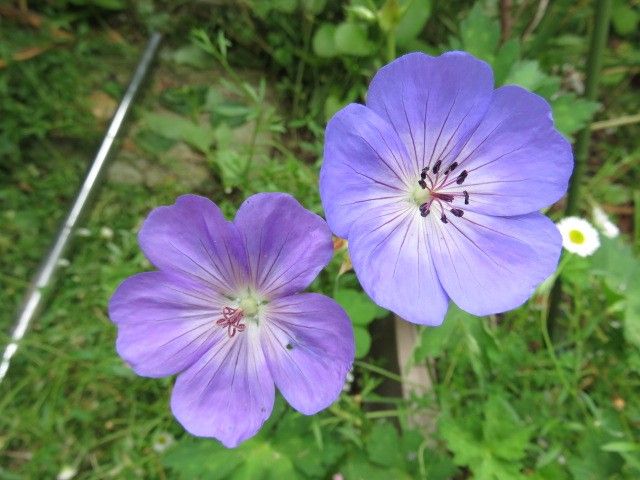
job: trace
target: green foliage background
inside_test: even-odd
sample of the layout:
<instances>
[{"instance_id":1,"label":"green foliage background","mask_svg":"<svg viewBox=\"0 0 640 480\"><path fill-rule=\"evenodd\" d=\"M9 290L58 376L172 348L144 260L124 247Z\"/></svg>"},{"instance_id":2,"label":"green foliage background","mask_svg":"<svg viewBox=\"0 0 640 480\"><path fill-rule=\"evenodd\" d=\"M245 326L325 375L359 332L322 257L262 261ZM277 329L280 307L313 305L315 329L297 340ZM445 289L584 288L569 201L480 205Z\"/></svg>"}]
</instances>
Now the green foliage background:
<instances>
[{"instance_id":1,"label":"green foliage background","mask_svg":"<svg viewBox=\"0 0 640 480\"><path fill-rule=\"evenodd\" d=\"M585 58L593 25L592 2L386 0L277 0L207 1L45 0L7 3L13 10L0 12L0 298L0 339L3 346L28 281L64 214L151 30L165 31L165 43L153 77L137 105L112 168L45 309L28 334L0 391L0 479L55 478L66 465L76 472L74 478L229 479L328 479L339 473L346 479L640 479L640 127L636 116L640 106L640 4L636 1L615 0L598 102L583 100ZM397 373L392 357L375 352L376 333L393 319L362 294L343 246L311 289L334 296L350 314L356 333L358 360L341 400L320 415L304 418L279 398L272 417L259 434L235 450L226 450L213 440L190 438L172 418L168 406L172 379L154 380L135 377L113 351L115 333L104 308L116 285L127 276L150 267L137 247L136 231L149 210L189 191L214 199L230 218L244 198L259 191L289 191L309 209L322 214L317 188L324 127L331 115L349 102L361 102L374 71L397 55L416 50L435 55L450 49L464 49L492 64L498 85L516 83L538 93L551 103L557 127L570 139L582 128L594 129L581 211L588 218L594 204L602 205L624 232L617 239L602 238L602 247L590 258L567 256L561 265L565 293L556 330L550 338L546 315L548 289L541 288L525 306L504 315L478 319L452 307L442 328L422 329L411 362L427 367L434 389L403 399L382 384L411 384ZM511 3L511 28L501 27L505 3ZM561 218L561 204L547 213L555 219ZM175 442L158 444L168 434Z\"/></svg>"}]
</instances>

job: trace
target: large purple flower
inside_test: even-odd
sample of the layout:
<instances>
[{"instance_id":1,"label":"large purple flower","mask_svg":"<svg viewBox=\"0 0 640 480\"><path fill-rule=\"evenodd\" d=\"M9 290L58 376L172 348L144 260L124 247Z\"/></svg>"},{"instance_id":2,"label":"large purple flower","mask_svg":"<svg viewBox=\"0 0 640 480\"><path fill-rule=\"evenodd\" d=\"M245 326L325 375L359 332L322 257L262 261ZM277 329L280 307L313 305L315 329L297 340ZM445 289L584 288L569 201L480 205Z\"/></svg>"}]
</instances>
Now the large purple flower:
<instances>
[{"instance_id":1,"label":"large purple flower","mask_svg":"<svg viewBox=\"0 0 640 480\"><path fill-rule=\"evenodd\" d=\"M298 293L309 285L332 256L331 232L320 217L306 210L291 196L276 192L253 195L242 204L233 222L226 221L218 207L208 199L193 195L181 196L173 206L156 208L147 218L139 234L139 242L146 256L160 270L137 274L127 279L118 287L109 304L110 319L118 326L117 351L140 376L157 377L179 374L171 398L172 411L185 428L194 435L218 438L225 446L233 447L256 433L272 411L276 386L294 409L309 415L327 407L339 396L354 357L354 341L351 323L342 308L330 298L314 293Z\"/></svg>"},{"instance_id":2,"label":"large purple flower","mask_svg":"<svg viewBox=\"0 0 640 480\"><path fill-rule=\"evenodd\" d=\"M419 53L407 54L379 70L369 88L366 106L352 103L337 113L327 125L320 189L328 223L335 234L348 239L353 266L364 290L378 303L414 323L440 325L451 300L470 313L482 315L505 311L523 304L538 284L555 270L561 248L561 237L553 223L537 211L559 199L565 192L573 163L570 145L554 128L550 108L544 99L515 85L493 89L493 73L487 64L463 52L450 52L435 58Z\"/></svg>"}]
</instances>

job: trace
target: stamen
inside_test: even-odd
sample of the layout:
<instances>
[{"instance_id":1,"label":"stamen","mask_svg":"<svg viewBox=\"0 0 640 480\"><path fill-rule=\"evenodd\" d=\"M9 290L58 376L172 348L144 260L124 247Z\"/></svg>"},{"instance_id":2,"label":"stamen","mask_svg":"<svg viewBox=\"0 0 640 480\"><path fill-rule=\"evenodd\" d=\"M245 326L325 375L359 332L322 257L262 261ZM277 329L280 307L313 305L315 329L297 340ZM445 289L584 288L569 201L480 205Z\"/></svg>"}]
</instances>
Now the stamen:
<instances>
[{"instance_id":1,"label":"stamen","mask_svg":"<svg viewBox=\"0 0 640 480\"><path fill-rule=\"evenodd\" d=\"M452 213L457 217L462 217L464 213L464 211L460 209L454 208L455 209L451 209L451 213Z\"/></svg>"},{"instance_id":2,"label":"stamen","mask_svg":"<svg viewBox=\"0 0 640 480\"><path fill-rule=\"evenodd\" d=\"M424 179L422 179L418 181L419 184L422 189L426 189L427 187L426 183Z\"/></svg>"},{"instance_id":3,"label":"stamen","mask_svg":"<svg viewBox=\"0 0 640 480\"><path fill-rule=\"evenodd\" d=\"M467 190L463 191L464 199L464 204L467 205L469 204L469 194Z\"/></svg>"},{"instance_id":4,"label":"stamen","mask_svg":"<svg viewBox=\"0 0 640 480\"><path fill-rule=\"evenodd\" d=\"M233 337L236 333L236 331L240 332L245 331L246 325L239 322L244 318L244 314L243 310L239 308L235 309L231 307L224 307L222 311L222 317L216 321L216 324L223 327L227 327L229 338Z\"/></svg>"},{"instance_id":5,"label":"stamen","mask_svg":"<svg viewBox=\"0 0 640 480\"><path fill-rule=\"evenodd\" d=\"M458 165L458 163L457 162L453 162L445 171L444 173L447 174L450 172L452 172Z\"/></svg>"},{"instance_id":6,"label":"stamen","mask_svg":"<svg viewBox=\"0 0 640 480\"><path fill-rule=\"evenodd\" d=\"M434 165L432 170L434 174L437 174L439 170L442 163L441 159L440 161L439 159Z\"/></svg>"},{"instance_id":7,"label":"stamen","mask_svg":"<svg viewBox=\"0 0 640 480\"><path fill-rule=\"evenodd\" d=\"M424 217L426 217L430 212L430 208L431 202L426 202L422 204L421 204L419 208L421 216Z\"/></svg>"},{"instance_id":8,"label":"stamen","mask_svg":"<svg viewBox=\"0 0 640 480\"><path fill-rule=\"evenodd\" d=\"M422 180L425 180L427 175L426 169L424 169L422 170L420 175Z\"/></svg>"},{"instance_id":9,"label":"stamen","mask_svg":"<svg viewBox=\"0 0 640 480\"><path fill-rule=\"evenodd\" d=\"M446 216L443 211L440 219L441 219L442 222L446 224L447 223L448 223L447 217Z\"/></svg>"},{"instance_id":10,"label":"stamen","mask_svg":"<svg viewBox=\"0 0 640 480\"><path fill-rule=\"evenodd\" d=\"M467 170L463 170L459 175L457 178L456 183L459 185L461 185L465 180L468 174Z\"/></svg>"},{"instance_id":11,"label":"stamen","mask_svg":"<svg viewBox=\"0 0 640 480\"><path fill-rule=\"evenodd\" d=\"M433 197L449 203L453 202L454 198L454 195L445 193L433 192L431 193L432 197Z\"/></svg>"}]
</instances>

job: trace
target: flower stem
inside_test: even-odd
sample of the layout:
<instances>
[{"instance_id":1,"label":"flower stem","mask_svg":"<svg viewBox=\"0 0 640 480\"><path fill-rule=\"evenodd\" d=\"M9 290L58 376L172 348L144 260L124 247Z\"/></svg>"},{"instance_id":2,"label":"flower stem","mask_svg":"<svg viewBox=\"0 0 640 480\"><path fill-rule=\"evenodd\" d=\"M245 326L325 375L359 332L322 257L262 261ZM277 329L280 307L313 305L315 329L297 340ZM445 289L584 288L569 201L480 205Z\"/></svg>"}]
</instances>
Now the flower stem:
<instances>
[{"instance_id":1,"label":"flower stem","mask_svg":"<svg viewBox=\"0 0 640 480\"><path fill-rule=\"evenodd\" d=\"M395 33L395 29L391 29L387 34L387 60L390 62L396 59L396 46Z\"/></svg>"},{"instance_id":2,"label":"flower stem","mask_svg":"<svg viewBox=\"0 0 640 480\"><path fill-rule=\"evenodd\" d=\"M593 101L597 99L598 87L603 56L608 35L610 19L612 0L597 0L594 19L595 23L592 34L586 68L585 99ZM576 214L580 188L584 175L585 165L588 157L591 132L590 128L586 127L579 132L576 143L575 152L575 165L567 200L566 215Z\"/></svg>"},{"instance_id":3,"label":"flower stem","mask_svg":"<svg viewBox=\"0 0 640 480\"><path fill-rule=\"evenodd\" d=\"M596 101L601 67L609 29L612 0L596 0L594 16L594 24L587 61L586 70L585 99ZM575 214L578 208L580 188L584 178L585 166L588 157L591 134L591 130L588 126L579 132L575 148L575 163L573 175L570 183L565 214L567 216ZM562 293L561 278L558 278L551 292L548 315L548 326L552 337L557 338L557 321Z\"/></svg>"}]
</instances>

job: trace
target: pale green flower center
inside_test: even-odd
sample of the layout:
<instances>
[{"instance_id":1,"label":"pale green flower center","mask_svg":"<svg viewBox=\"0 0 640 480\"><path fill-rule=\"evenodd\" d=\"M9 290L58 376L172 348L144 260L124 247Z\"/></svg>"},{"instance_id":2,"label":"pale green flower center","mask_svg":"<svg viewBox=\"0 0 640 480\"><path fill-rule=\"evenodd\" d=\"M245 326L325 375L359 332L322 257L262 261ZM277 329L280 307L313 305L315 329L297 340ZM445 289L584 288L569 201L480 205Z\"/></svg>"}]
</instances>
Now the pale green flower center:
<instances>
[{"instance_id":1,"label":"pale green flower center","mask_svg":"<svg viewBox=\"0 0 640 480\"><path fill-rule=\"evenodd\" d=\"M409 201L417 205L418 206L422 205L428 201L431 197L429 189L423 189L418 185L417 185L411 189L409 193Z\"/></svg>"}]
</instances>

